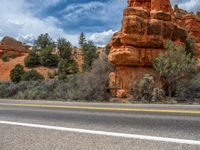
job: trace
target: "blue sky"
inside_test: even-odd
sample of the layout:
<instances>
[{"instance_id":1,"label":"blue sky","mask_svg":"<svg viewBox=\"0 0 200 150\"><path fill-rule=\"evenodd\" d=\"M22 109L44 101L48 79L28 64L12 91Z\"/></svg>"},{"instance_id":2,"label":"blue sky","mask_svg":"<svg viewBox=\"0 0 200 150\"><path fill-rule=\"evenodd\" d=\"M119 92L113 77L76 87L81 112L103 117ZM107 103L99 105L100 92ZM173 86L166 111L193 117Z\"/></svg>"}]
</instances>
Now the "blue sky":
<instances>
[{"instance_id":1,"label":"blue sky","mask_svg":"<svg viewBox=\"0 0 200 150\"><path fill-rule=\"evenodd\" d=\"M0 38L6 35L12 36L24 42L31 43L39 34L48 32L54 40L59 37L65 37L74 44L72 45L77 45L78 37L81 32L84 32L87 36L87 38L94 41L99 45L105 45L110 39L114 32L118 31L120 29L123 9L127 6L126 0L0 0L1 5L0 6ZM200 5L199 0L173 0L173 4L178 3L180 7L184 8L188 10L200 10Z\"/></svg>"}]
</instances>

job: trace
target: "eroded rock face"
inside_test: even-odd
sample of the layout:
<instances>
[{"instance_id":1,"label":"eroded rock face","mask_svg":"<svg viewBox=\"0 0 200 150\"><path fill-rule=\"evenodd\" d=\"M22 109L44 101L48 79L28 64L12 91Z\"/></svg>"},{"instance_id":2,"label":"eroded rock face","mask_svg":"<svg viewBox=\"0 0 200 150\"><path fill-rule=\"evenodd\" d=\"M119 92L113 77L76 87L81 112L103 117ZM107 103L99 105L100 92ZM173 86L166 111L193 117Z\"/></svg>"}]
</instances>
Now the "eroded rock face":
<instances>
[{"instance_id":1,"label":"eroded rock face","mask_svg":"<svg viewBox=\"0 0 200 150\"><path fill-rule=\"evenodd\" d=\"M127 97L129 92L130 88L137 86L139 81L143 78L144 74L151 74L156 76L156 74L152 67L152 61L155 57L164 52L163 44L165 40L169 39L175 41L184 42L187 37L187 33L185 29L176 22L175 16L169 0L128 0L128 8L125 9L123 18L121 31L114 34L112 39L109 45L111 49L109 56L110 63L116 66L116 71L111 73L110 78L110 85L111 93L115 96L123 95L123 97Z\"/></svg>"},{"instance_id":2,"label":"eroded rock face","mask_svg":"<svg viewBox=\"0 0 200 150\"><path fill-rule=\"evenodd\" d=\"M17 58L17 56L22 56L26 54L27 53L28 53L30 46L26 45L21 42L18 41L13 38L9 37L5 37L1 40L0 45L0 58L3 54L7 54L9 55L13 53L14 52Z\"/></svg>"},{"instance_id":3,"label":"eroded rock face","mask_svg":"<svg viewBox=\"0 0 200 150\"><path fill-rule=\"evenodd\" d=\"M175 12L176 22L181 26L184 28L186 28L190 37L191 37L195 40L196 46L196 52L197 58L200 59L200 14L198 11L197 14L191 13L193 12L188 12L184 10L180 9L177 7L175 7L174 12ZM200 64L200 60L199 59L199 64Z\"/></svg>"}]
</instances>

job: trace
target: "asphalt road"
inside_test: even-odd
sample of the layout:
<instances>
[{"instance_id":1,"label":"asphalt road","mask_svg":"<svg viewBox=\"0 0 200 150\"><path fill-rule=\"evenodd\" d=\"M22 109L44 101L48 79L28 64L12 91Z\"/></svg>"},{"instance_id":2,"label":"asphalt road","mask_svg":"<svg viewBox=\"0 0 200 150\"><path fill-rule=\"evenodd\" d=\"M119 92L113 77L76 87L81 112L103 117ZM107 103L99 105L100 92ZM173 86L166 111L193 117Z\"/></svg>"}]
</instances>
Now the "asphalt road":
<instances>
[{"instance_id":1,"label":"asphalt road","mask_svg":"<svg viewBox=\"0 0 200 150\"><path fill-rule=\"evenodd\" d=\"M144 105L140 104L136 105L127 104L93 103L52 102L42 101L27 101L5 100L0 100L0 150L83 150L136 150L163 150L200 150L200 106L180 105Z\"/></svg>"}]
</instances>

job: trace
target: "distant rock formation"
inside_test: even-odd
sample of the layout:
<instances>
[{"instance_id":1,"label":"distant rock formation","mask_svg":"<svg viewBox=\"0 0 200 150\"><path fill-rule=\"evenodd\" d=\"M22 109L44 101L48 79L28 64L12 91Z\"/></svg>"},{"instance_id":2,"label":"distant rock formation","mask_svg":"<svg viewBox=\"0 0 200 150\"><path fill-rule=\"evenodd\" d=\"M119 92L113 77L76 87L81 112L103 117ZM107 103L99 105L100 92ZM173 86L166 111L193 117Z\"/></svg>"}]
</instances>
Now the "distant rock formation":
<instances>
[{"instance_id":1,"label":"distant rock formation","mask_svg":"<svg viewBox=\"0 0 200 150\"><path fill-rule=\"evenodd\" d=\"M4 54L8 54L8 55L12 53L13 52L15 53L16 57L18 56L22 56L27 53L28 53L28 52L30 48L30 46L26 45L21 42L16 40L13 38L7 36L3 38L0 43L0 57Z\"/></svg>"},{"instance_id":2,"label":"distant rock formation","mask_svg":"<svg viewBox=\"0 0 200 150\"><path fill-rule=\"evenodd\" d=\"M109 78L109 85L111 92L114 97L128 97L129 92L131 88L137 88L139 81L143 78L144 74L150 74L154 75L156 80L157 74L152 66L152 60L157 56L165 51L163 47L164 42L169 39L176 42L184 42L188 36L187 31L191 35L195 37L197 42L197 47L199 46L198 41L200 41L199 33L200 29L197 17L188 14L184 11L179 13L177 9L173 10L170 3L170 0L128 0L128 7L124 11L121 30L114 34L109 46L111 50L109 55L109 59L110 63L117 67L115 71L110 73Z\"/></svg>"}]
</instances>

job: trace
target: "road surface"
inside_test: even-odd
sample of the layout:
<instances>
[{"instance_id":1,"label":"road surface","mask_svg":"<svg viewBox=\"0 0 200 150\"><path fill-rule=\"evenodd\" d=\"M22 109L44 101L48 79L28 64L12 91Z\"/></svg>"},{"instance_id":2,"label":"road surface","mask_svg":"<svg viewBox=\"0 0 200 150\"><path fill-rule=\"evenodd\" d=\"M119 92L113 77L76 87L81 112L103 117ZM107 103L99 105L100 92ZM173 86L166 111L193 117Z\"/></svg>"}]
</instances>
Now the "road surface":
<instances>
[{"instance_id":1,"label":"road surface","mask_svg":"<svg viewBox=\"0 0 200 150\"><path fill-rule=\"evenodd\" d=\"M83 150L155 150L200 150L200 106L195 105L191 106L187 105L158 105L126 104L94 103L83 103L61 102L35 101L7 100L0 100L0 150Z\"/></svg>"}]
</instances>

